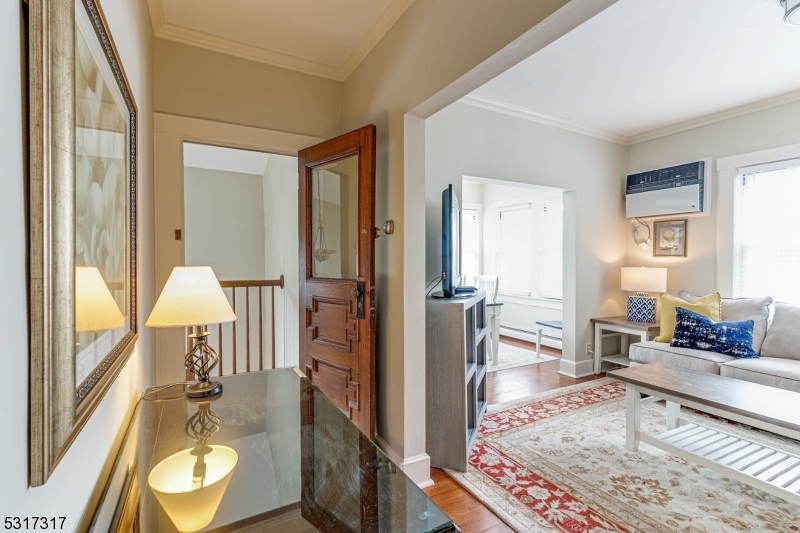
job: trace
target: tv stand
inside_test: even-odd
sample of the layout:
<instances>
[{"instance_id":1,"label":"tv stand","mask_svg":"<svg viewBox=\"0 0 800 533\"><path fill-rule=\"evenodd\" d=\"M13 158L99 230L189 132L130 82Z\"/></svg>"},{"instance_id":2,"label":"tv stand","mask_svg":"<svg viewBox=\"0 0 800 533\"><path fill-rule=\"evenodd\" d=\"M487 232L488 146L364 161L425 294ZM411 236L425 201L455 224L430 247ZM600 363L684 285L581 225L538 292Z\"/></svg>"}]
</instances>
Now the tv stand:
<instances>
[{"instance_id":1,"label":"tv stand","mask_svg":"<svg viewBox=\"0 0 800 533\"><path fill-rule=\"evenodd\" d=\"M470 451L475 441L486 407L487 345L489 341L487 334L486 294L483 290L467 294L461 294L451 299L427 298L426 303L426 434L427 452L431 459L431 466L466 472Z\"/></svg>"}]
</instances>

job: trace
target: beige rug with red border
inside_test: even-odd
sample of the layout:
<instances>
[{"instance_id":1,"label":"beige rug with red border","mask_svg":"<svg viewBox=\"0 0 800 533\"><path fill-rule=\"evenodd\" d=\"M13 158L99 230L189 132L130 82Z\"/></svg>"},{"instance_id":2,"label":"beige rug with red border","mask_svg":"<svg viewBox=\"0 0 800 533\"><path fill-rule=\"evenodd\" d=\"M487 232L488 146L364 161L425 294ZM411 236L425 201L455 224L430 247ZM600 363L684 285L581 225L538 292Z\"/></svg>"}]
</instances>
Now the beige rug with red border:
<instances>
[{"instance_id":1,"label":"beige rug with red border","mask_svg":"<svg viewBox=\"0 0 800 533\"><path fill-rule=\"evenodd\" d=\"M518 532L603 533L636 532L649 533L672 532L699 533L726 532L755 532L800 533L800 507L643 443L637 453L625 450L625 418L624 385L611 379L604 379L555 391L526 400L496 407L485 417L466 473L447 472ZM767 433L684 409L682 416L733 434L745 436L800 455L800 443ZM642 431L659 434L665 427L665 405L661 402L642 404Z\"/></svg>"}]
</instances>

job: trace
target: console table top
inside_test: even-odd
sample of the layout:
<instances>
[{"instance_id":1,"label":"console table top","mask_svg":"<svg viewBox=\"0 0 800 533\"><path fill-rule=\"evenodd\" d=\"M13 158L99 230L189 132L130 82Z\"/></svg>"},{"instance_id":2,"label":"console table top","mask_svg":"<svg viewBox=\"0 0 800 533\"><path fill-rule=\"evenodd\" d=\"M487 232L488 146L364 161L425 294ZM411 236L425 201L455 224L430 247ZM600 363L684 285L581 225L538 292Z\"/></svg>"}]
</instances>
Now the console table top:
<instances>
[{"instance_id":1,"label":"console table top","mask_svg":"<svg viewBox=\"0 0 800 533\"><path fill-rule=\"evenodd\" d=\"M374 532L442 533L456 531L453 522L425 494L308 379L287 368L221 377L223 394L198 401L186 397L183 383L148 390L139 401L108 487L117 487L134 478L139 482L127 498L131 505L115 505L120 490L107 491L109 507L132 515L122 520L137 519L143 532L175 533L177 524L193 516L192 528L184 527L181 531L285 530L320 531L368 530ZM163 478L182 488L179 502L165 491L156 495L151 474L159 469L172 477L155 476L159 487ZM225 465L227 475L206 485L195 483L199 472L216 480ZM197 513L186 513L184 507L197 505Z\"/></svg>"}]
</instances>

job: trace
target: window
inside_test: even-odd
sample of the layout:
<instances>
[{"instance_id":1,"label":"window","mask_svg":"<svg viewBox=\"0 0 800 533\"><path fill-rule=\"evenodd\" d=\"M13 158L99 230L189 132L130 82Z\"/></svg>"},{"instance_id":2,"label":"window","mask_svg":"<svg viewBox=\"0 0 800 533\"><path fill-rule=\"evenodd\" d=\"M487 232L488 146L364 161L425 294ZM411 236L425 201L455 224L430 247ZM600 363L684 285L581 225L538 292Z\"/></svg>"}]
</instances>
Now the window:
<instances>
[{"instance_id":1,"label":"window","mask_svg":"<svg viewBox=\"0 0 800 533\"><path fill-rule=\"evenodd\" d=\"M533 239L532 208L530 203L512 206L502 207L498 210L497 219L496 270L501 281L500 290L504 293L530 296L532 283L533 251Z\"/></svg>"},{"instance_id":2,"label":"window","mask_svg":"<svg viewBox=\"0 0 800 533\"><path fill-rule=\"evenodd\" d=\"M562 299L563 274L562 270L563 262L563 203L560 198L544 202L540 214L539 237L540 283L539 288L541 298Z\"/></svg>"},{"instance_id":3,"label":"window","mask_svg":"<svg viewBox=\"0 0 800 533\"><path fill-rule=\"evenodd\" d=\"M771 296L777 301L800 303L800 231L797 227L797 218L800 211L800 166L745 174L739 177L735 226L735 284L739 297Z\"/></svg>"},{"instance_id":4,"label":"window","mask_svg":"<svg viewBox=\"0 0 800 533\"><path fill-rule=\"evenodd\" d=\"M472 285L474 281L474 276L480 274L480 267L479 263L480 253L480 242L481 228L478 209L464 208L462 211L462 267L463 283L467 285Z\"/></svg>"}]
</instances>

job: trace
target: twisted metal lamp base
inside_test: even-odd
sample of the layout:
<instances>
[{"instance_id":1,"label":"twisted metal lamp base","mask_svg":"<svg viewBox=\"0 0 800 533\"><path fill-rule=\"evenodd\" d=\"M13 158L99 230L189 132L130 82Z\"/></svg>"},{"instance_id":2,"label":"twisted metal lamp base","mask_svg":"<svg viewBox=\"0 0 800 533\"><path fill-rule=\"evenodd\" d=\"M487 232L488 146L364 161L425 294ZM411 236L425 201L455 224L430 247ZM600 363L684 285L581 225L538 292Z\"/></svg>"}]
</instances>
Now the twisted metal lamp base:
<instances>
[{"instance_id":1,"label":"twisted metal lamp base","mask_svg":"<svg viewBox=\"0 0 800 533\"><path fill-rule=\"evenodd\" d=\"M191 398L202 398L216 395L222 392L222 384L217 381L210 380L209 375L210 371L218 364L219 359L216 351L208 345L207 340L210 333L206 331L200 326L194 328L194 333L190 334L189 338L193 339L193 347L185 356L185 368L197 377L198 382L187 386L186 391L186 395Z\"/></svg>"}]
</instances>

